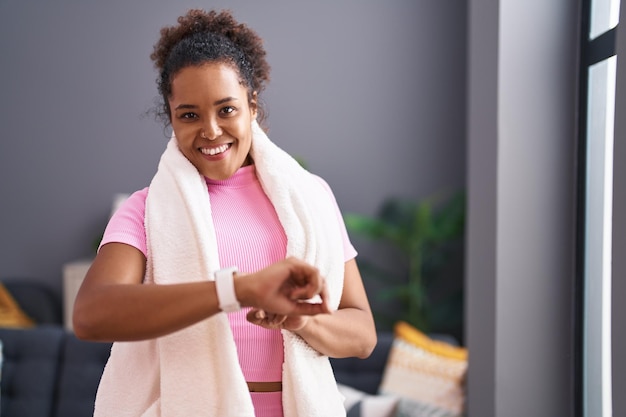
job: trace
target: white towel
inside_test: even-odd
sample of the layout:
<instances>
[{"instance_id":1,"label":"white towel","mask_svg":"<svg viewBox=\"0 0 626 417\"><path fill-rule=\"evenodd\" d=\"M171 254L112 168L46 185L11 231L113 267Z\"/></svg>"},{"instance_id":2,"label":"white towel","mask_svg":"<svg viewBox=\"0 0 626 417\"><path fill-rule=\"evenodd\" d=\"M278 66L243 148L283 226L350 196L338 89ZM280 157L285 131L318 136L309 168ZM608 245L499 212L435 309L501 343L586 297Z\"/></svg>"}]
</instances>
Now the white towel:
<instances>
[{"instance_id":1,"label":"white towel","mask_svg":"<svg viewBox=\"0 0 626 417\"><path fill-rule=\"evenodd\" d=\"M164 337L148 341L114 343L98 392L94 416L99 417L201 417L205 416L254 417L254 412L248 389L238 362L234 339L225 314L220 314ZM220 266L208 192L204 178L179 150L176 139L172 137L161 159L157 173L151 183L146 203L146 226L148 249L148 262L145 282L163 285L212 279L212 272L231 265ZM294 256L316 266L327 280L330 306L334 311L338 307L343 286L343 244L335 207L318 179L305 170L290 156L272 143L255 121L252 126L253 135L251 152L262 187L272 202L287 236L287 256ZM342 396L338 390L328 358L313 349L300 337L289 331L283 331L285 360L283 368L283 407L285 417L324 417L345 416Z\"/></svg>"}]
</instances>

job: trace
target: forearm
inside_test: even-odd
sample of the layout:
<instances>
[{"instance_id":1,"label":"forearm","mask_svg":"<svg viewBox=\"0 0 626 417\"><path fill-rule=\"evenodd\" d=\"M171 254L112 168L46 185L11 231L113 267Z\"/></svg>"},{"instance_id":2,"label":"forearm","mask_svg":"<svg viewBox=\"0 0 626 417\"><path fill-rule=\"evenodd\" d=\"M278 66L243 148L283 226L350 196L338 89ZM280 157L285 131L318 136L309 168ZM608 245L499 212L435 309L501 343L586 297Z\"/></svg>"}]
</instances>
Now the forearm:
<instances>
[{"instance_id":1,"label":"forearm","mask_svg":"<svg viewBox=\"0 0 626 417\"><path fill-rule=\"evenodd\" d=\"M75 303L73 318L74 331L80 338L98 341L135 341L159 337L180 330L221 312L215 282L207 281L169 285L147 284L102 284L81 289ZM255 295L254 279L245 274L241 274L234 278L236 297L242 306L253 306Z\"/></svg>"},{"instance_id":2,"label":"forearm","mask_svg":"<svg viewBox=\"0 0 626 417\"><path fill-rule=\"evenodd\" d=\"M90 340L103 341L123 341L140 340L158 337L176 331L210 317L219 312L217 297L214 282L205 282L171 285L116 284L102 285L78 298L74 312L74 330L79 337Z\"/></svg>"},{"instance_id":3,"label":"forearm","mask_svg":"<svg viewBox=\"0 0 626 417\"><path fill-rule=\"evenodd\" d=\"M330 357L340 358L345 357L354 357L365 358L369 356L377 343L377 338L373 319L370 312L356 308L345 308L328 315L320 315L308 318L305 326L294 332L300 336L312 347L321 353Z\"/></svg>"},{"instance_id":4,"label":"forearm","mask_svg":"<svg viewBox=\"0 0 626 417\"><path fill-rule=\"evenodd\" d=\"M76 298L73 315L74 331L79 338L97 341L126 341L150 339L168 334L208 318L221 311L214 281L205 280L201 282L185 283L170 285L142 284L144 261L137 252L121 245L107 245L101 251L87 274ZM251 274L238 274L234 279L235 296L242 307L258 307L286 315L311 315L329 312L327 303L315 304L298 302L320 294L324 300L326 296L323 282L316 269L291 257Z\"/></svg>"}]
</instances>

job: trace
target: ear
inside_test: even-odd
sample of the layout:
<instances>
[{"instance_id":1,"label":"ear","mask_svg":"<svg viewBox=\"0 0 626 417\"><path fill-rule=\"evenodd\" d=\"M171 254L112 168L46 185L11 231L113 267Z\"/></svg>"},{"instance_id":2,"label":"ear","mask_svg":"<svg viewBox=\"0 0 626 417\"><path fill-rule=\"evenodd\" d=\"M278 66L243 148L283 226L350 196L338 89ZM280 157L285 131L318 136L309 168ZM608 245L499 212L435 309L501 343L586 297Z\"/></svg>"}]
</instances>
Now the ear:
<instances>
[{"instance_id":1,"label":"ear","mask_svg":"<svg viewBox=\"0 0 626 417\"><path fill-rule=\"evenodd\" d=\"M256 120L258 112L258 95L256 91L253 91L250 96L249 102L249 106L252 118L252 119Z\"/></svg>"}]
</instances>

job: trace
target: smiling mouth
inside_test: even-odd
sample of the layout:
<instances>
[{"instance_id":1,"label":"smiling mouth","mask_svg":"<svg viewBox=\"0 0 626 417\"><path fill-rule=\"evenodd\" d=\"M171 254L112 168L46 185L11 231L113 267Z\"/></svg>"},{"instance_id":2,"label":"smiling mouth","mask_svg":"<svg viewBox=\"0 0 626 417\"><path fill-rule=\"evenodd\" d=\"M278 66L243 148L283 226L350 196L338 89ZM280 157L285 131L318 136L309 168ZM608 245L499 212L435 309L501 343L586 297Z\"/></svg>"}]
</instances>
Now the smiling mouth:
<instances>
[{"instance_id":1,"label":"smiling mouth","mask_svg":"<svg viewBox=\"0 0 626 417\"><path fill-rule=\"evenodd\" d=\"M214 156L222 153L229 149L232 145L233 144L224 144L222 145L217 147L211 148L200 148L200 151L205 155L207 155Z\"/></svg>"}]
</instances>

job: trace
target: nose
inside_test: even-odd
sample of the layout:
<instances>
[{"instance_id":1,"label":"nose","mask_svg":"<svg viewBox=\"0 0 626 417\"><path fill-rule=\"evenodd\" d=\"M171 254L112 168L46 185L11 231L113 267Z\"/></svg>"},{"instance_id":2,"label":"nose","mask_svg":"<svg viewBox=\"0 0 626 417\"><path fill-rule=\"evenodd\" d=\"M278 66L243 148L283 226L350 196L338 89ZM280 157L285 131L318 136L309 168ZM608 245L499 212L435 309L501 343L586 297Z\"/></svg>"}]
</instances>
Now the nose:
<instances>
[{"instance_id":1,"label":"nose","mask_svg":"<svg viewBox=\"0 0 626 417\"><path fill-rule=\"evenodd\" d=\"M220 136L221 136L223 132L217 120L209 120L205 125L204 129L203 127L202 137L211 140L216 140Z\"/></svg>"}]
</instances>

